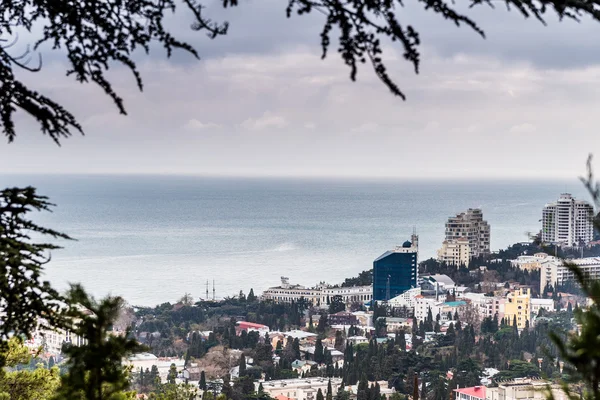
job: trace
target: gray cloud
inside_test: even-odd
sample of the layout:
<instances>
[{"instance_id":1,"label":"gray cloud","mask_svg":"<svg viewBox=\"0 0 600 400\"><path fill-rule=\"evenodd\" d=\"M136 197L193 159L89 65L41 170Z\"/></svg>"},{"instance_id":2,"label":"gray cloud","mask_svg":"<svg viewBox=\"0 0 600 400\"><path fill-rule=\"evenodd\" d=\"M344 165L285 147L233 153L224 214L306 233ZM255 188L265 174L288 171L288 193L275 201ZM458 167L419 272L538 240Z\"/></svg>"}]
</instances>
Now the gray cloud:
<instances>
[{"instance_id":1,"label":"gray cloud","mask_svg":"<svg viewBox=\"0 0 600 400\"><path fill-rule=\"evenodd\" d=\"M265 0L242 5L232 10L218 10L216 17L226 16L233 25L229 36L211 41L190 30L185 16L176 16L169 24L196 45L204 59L200 62L181 55L168 62L160 52L139 60L146 87L140 94L130 74L121 68L111 69L110 77L125 100L129 116L120 116L114 106L95 86L77 84L64 76L64 65L50 56L41 74L19 74L43 93L55 97L76 114L86 129L87 136L68 139L60 149L40 137L36 123L21 115L18 121L20 135L14 145L0 145L1 172L195 173L217 175L313 175L433 177L498 176L573 177L582 172L587 153L600 145L596 130L596 105L600 100L600 62L594 38L598 35L596 24L552 23L547 28L504 11L475 10L475 17L488 32L486 41L464 28L459 29L411 6L402 11L423 34L423 66L418 77L393 46L385 55L391 72L408 96L407 103L391 96L367 66L360 71L356 84L349 81L348 70L335 54L321 62L318 42L319 16L285 18L281 1Z\"/></svg>"}]
</instances>

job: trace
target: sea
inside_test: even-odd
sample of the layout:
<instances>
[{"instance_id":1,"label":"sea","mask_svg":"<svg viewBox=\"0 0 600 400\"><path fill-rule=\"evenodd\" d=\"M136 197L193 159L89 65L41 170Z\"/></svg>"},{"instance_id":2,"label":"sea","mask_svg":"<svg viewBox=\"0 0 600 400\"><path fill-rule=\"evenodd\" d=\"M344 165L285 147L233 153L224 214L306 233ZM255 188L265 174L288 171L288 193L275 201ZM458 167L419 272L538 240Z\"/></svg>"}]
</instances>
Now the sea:
<instances>
[{"instance_id":1,"label":"sea","mask_svg":"<svg viewBox=\"0 0 600 400\"><path fill-rule=\"evenodd\" d=\"M419 260L434 257L444 238L444 225L448 217L470 208L479 207L491 227L491 249L500 249L514 243L528 240L529 234L539 231L542 207L565 191L589 201L589 196L577 178L569 181L372 180L330 179L216 178L195 176L57 175L1 175L0 187L32 185L56 204L52 213L41 213L34 216L36 222L68 234L77 240L59 242L63 249L53 251L51 260L46 266L45 277L61 290L67 288L69 283L80 283L95 296L120 295L131 305L147 306L176 301L186 293L203 298L221 298L252 290L257 294L270 287L279 285L281 276L289 277L290 282L310 286L323 282L335 284L372 267L372 261L383 253L407 240L415 228L419 236Z\"/></svg>"}]
</instances>

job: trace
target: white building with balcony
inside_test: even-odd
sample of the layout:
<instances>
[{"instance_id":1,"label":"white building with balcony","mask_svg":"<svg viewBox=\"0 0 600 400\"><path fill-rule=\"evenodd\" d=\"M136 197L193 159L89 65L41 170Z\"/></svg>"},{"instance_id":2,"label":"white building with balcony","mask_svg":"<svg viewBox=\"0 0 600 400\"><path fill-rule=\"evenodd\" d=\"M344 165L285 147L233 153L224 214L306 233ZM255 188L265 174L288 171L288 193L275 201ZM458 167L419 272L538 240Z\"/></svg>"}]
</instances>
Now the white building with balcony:
<instances>
[{"instance_id":1,"label":"white building with balcony","mask_svg":"<svg viewBox=\"0 0 600 400\"><path fill-rule=\"evenodd\" d=\"M584 245L593 240L593 218L594 214L592 205L586 201L577 200L568 193L563 193L556 202L546 204L542 213L542 227L541 238L544 243L552 243L561 244L570 247Z\"/></svg>"}]
</instances>

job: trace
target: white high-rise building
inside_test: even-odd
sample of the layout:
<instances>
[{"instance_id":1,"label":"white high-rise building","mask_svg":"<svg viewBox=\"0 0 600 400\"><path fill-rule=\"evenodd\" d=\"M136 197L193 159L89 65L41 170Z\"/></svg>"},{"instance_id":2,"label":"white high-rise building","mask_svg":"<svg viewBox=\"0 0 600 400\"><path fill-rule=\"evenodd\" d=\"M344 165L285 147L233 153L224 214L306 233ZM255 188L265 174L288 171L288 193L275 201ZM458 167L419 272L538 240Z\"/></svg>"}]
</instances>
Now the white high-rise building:
<instances>
[{"instance_id":1,"label":"white high-rise building","mask_svg":"<svg viewBox=\"0 0 600 400\"><path fill-rule=\"evenodd\" d=\"M577 200L567 193L563 193L556 202L547 204L543 209L541 238L544 243L553 243L562 244L570 247L588 243L593 240L593 208L591 204L586 201Z\"/></svg>"},{"instance_id":2,"label":"white high-rise building","mask_svg":"<svg viewBox=\"0 0 600 400\"><path fill-rule=\"evenodd\" d=\"M490 253L490 227L487 221L483 220L482 209L468 209L467 211L450 218L446 224L445 235L445 240L449 243L457 243L462 239L467 239L469 246L469 258L485 255Z\"/></svg>"}]
</instances>

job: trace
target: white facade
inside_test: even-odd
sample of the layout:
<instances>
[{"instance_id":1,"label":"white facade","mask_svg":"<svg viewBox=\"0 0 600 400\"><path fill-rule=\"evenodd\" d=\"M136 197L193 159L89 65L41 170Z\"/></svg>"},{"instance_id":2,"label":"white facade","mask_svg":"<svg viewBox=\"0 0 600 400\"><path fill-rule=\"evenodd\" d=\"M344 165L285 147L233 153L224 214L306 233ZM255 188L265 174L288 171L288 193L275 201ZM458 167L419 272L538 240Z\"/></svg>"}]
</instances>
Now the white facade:
<instances>
[{"instance_id":1,"label":"white facade","mask_svg":"<svg viewBox=\"0 0 600 400\"><path fill-rule=\"evenodd\" d=\"M295 285L289 284L289 279L286 277L281 277L282 285L270 288L263 292L262 298L272 300L278 303L290 303L303 298L315 305L318 303L325 305L328 297L331 298L337 295L342 296L344 303L349 304L356 302L367 302L373 299L373 290L372 285L364 286L342 287L328 287L324 286L313 288L307 288L301 285Z\"/></svg>"},{"instance_id":2,"label":"white facade","mask_svg":"<svg viewBox=\"0 0 600 400\"><path fill-rule=\"evenodd\" d=\"M367 302L372 300L373 294L373 289L372 284L368 286L339 287L326 287L322 288L320 293L321 299L321 304L326 304L327 298L328 296L330 300L334 296L342 296L344 303L348 304L358 302Z\"/></svg>"},{"instance_id":3,"label":"white facade","mask_svg":"<svg viewBox=\"0 0 600 400\"><path fill-rule=\"evenodd\" d=\"M441 314L443 307L444 303L437 300L433 298L426 298L421 296L417 296L415 304L415 311L414 315L418 322L423 321L428 317L429 308L431 309L432 315L434 319L439 312Z\"/></svg>"},{"instance_id":4,"label":"white facade","mask_svg":"<svg viewBox=\"0 0 600 400\"><path fill-rule=\"evenodd\" d=\"M555 311L554 301L551 299L533 298L530 300L531 306L531 314L533 317L537 316L541 308L551 312Z\"/></svg>"},{"instance_id":5,"label":"white facade","mask_svg":"<svg viewBox=\"0 0 600 400\"><path fill-rule=\"evenodd\" d=\"M44 347L45 351L54 355L59 355L61 352L63 344L67 343L76 346L87 344L87 340L84 338L69 331L63 329L47 330L44 329L36 331L35 336L40 339L35 341L40 341Z\"/></svg>"},{"instance_id":6,"label":"white facade","mask_svg":"<svg viewBox=\"0 0 600 400\"><path fill-rule=\"evenodd\" d=\"M462 298L471 302L471 303L477 310L481 319L488 317L494 318L497 313L500 321L504 316L504 309L505 299L500 297L496 297L486 296L482 293L465 293Z\"/></svg>"},{"instance_id":7,"label":"white facade","mask_svg":"<svg viewBox=\"0 0 600 400\"><path fill-rule=\"evenodd\" d=\"M310 289L300 285L289 285L289 278L285 277L281 277L281 286L270 288L263 292L262 298L266 300L272 300L277 303L289 303L300 300L302 298L313 304L317 304L320 299L320 289Z\"/></svg>"},{"instance_id":8,"label":"white facade","mask_svg":"<svg viewBox=\"0 0 600 400\"><path fill-rule=\"evenodd\" d=\"M511 381L499 382L498 387L490 388L486 388L485 395L486 400L523 400L527 399L536 400L547 400L547 388L552 383L540 379L524 378L517 378ZM550 389L555 400L567 400L568 398L564 392L560 389L558 385L552 385Z\"/></svg>"},{"instance_id":9,"label":"white facade","mask_svg":"<svg viewBox=\"0 0 600 400\"><path fill-rule=\"evenodd\" d=\"M540 291L542 293L547 284L555 287L558 285L562 285L568 281L574 281L575 279L574 274L564 265L563 261L557 259L543 264L542 263L540 285ZM585 258L568 260L569 263L577 265L586 276L590 279L600 279L600 257L589 257Z\"/></svg>"},{"instance_id":10,"label":"white facade","mask_svg":"<svg viewBox=\"0 0 600 400\"><path fill-rule=\"evenodd\" d=\"M522 270L529 270L531 271L540 269L544 263L559 260L555 257L549 255L545 253L537 253L533 255L523 255L514 260L511 260L511 265L518 268Z\"/></svg>"},{"instance_id":11,"label":"white facade","mask_svg":"<svg viewBox=\"0 0 600 400\"><path fill-rule=\"evenodd\" d=\"M462 238L443 241L442 246L437 252L437 257L438 261L446 263L450 265L456 265L457 267L461 265L468 265L471 258L471 251L469 241L467 238Z\"/></svg>"},{"instance_id":12,"label":"white facade","mask_svg":"<svg viewBox=\"0 0 600 400\"><path fill-rule=\"evenodd\" d=\"M454 241L463 239L467 239L469 244L470 257L476 257L482 255L490 254L490 226L483 218L481 209L468 209L467 211L450 218L446 224L445 237L445 241Z\"/></svg>"},{"instance_id":13,"label":"white facade","mask_svg":"<svg viewBox=\"0 0 600 400\"><path fill-rule=\"evenodd\" d=\"M416 288L410 289L400 295L393 298L388 301L388 305L394 308L400 308L405 307L409 309L414 309L416 302L416 296L419 296L421 293L421 288L420 287Z\"/></svg>"},{"instance_id":14,"label":"white facade","mask_svg":"<svg viewBox=\"0 0 600 400\"><path fill-rule=\"evenodd\" d=\"M342 378L334 378L313 377L309 378L290 379L255 382L255 390L258 391L259 386L262 382L263 392L273 398L280 396L284 396L296 400L316 400L318 390L320 389L324 396L326 396L329 381L331 381L332 391L332 396L335 397L338 389L342 382Z\"/></svg>"},{"instance_id":15,"label":"white facade","mask_svg":"<svg viewBox=\"0 0 600 400\"><path fill-rule=\"evenodd\" d=\"M570 247L577 246L581 243L586 244L593 240L593 208L591 204L585 201L574 199L569 193L563 193L556 202L548 204L543 208L542 217L542 241L546 243L559 243Z\"/></svg>"}]
</instances>

